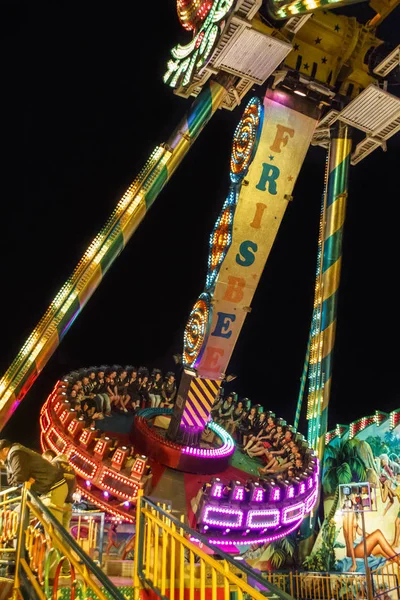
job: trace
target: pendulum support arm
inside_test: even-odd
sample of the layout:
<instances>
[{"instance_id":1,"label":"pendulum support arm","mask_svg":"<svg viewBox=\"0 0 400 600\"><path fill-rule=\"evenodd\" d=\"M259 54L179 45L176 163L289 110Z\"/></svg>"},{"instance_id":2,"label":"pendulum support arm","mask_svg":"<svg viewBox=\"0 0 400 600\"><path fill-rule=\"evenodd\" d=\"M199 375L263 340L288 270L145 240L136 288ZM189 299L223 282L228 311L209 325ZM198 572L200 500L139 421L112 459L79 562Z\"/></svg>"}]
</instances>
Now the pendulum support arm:
<instances>
[{"instance_id":1,"label":"pendulum support arm","mask_svg":"<svg viewBox=\"0 0 400 600\"><path fill-rule=\"evenodd\" d=\"M294 186L307 152L319 114L318 108L312 103L281 91L267 90L263 103L257 98L251 99L235 132L231 158L231 167L229 192L210 238L208 269L204 290L191 311L184 335L183 363L184 368L168 433L170 440L185 440L200 436L210 417L210 413L244 322L251 309L252 300L287 207L291 201Z\"/></svg>"},{"instance_id":2,"label":"pendulum support arm","mask_svg":"<svg viewBox=\"0 0 400 600\"><path fill-rule=\"evenodd\" d=\"M158 146L153 152L145 165L123 196L107 222L90 245L75 269L72 275L62 287L39 323L35 328L0 381L0 429L2 429L34 382L85 305L103 279L105 274L122 251L151 206L214 113L221 105L234 80L234 76L222 75L206 84L177 128L166 144Z\"/></svg>"},{"instance_id":3,"label":"pendulum support arm","mask_svg":"<svg viewBox=\"0 0 400 600\"><path fill-rule=\"evenodd\" d=\"M325 166L324 187L322 196L319 229L316 275L313 310L308 342L299 393L295 419L294 426L298 427L306 385L307 375L309 380L308 407L313 407L313 402L315 395L315 384L320 366L317 359L318 354L321 319L322 289L321 274L321 266L324 243L325 211L329 166L327 157ZM307 412L307 419L311 418L312 410ZM314 425L310 423L310 430Z\"/></svg>"},{"instance_id":4,"label":"pendulum support arm","mask_svg":"<svg viewBox=\"0 0 400 600\"><path fill-rule=\"evenodd\" d=\"M348 181L352 144L348 126L338 121L332 129L330 146L323 240L324 239L321 268L321 314L320 331L317 350L318 376L315 382L313 404L309 417L309 442L318 453L318 458L322 460L324 451L328 417L328 408L331 387L333 354L334 350L337 313L338 294L340 282L343 232L347 199Z\"/></svg>"}]
</instances>

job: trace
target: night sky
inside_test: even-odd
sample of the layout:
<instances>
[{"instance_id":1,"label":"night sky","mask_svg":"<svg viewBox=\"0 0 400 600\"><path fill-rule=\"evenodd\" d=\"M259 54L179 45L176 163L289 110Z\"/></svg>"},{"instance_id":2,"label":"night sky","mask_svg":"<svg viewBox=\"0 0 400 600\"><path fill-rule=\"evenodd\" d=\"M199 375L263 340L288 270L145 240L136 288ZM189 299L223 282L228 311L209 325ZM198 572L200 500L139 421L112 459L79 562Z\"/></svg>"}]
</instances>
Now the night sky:
<instances>
[{"instance_id":1,"label":"night sky","mask_svg":"<svg viewBox=\"0 0 400 600\"><path fill-rule=\"evenodd\" d=\"M176 97L161 81L171 46L190 41L177 20L174 1L97 3L58 0L34 2L9 0L2 3L2 231L0 235L2 274L2 324L0 370L4 372L154 147L167 139L192 101ZM183 330L189 311L204 286L209 235L228 190L230 146L233 132L245 104L232 112L218 111L102 283L2 434L37 447L39 409L58 378L75 367L114 363L173 368L172 354L181 351ZM342 278L329 424L345 423L380 409L388 412L400 407L398 376L400 327L398 315L399 243L400 212L398 186L400 134L388 142L388 153L378 150L350 171L350 191L344 241ZM294 191L294 199L287 211L228 370L239 377L229 388L293 421L307 341L313 300L319 215L325 157L325 150L311 147ZM398 8L377 32L385 40L399 43L400 16ZM364 22L372 12L364 4L351 8ZM388 90L399 95L398 86Z\"/></svg>"}]
</instances>

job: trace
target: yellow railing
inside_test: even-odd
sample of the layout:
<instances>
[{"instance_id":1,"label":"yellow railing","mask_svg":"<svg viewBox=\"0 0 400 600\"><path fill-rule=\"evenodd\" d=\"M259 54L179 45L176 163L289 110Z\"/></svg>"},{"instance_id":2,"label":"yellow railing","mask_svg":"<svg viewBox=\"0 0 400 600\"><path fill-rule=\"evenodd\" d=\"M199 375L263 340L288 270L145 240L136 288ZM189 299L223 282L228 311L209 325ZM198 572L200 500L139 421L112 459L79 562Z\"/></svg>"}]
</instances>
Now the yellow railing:
<instances>
[{"instance_id":1,"label":"yellow railing","mask_svg":"<svg viewBox=\"0 0 400 600\"><path fill-rule=\"evenodd\" d=\"M67 533L62 526L35 494L29 490L29 485L25 484L22 490L22 494L17 541L13 595L13 600L18 600L22 597L21 590L25 587L31 586L40 600L46 600L50 598L56 598L59 587L59 579L63 576L63 572L69 576L69 586L80 592L80 597L95 596L99 600L125 600L123 595L85 553L72 536Z\"/></svg>"},{"instance_id":2,"label":"yellow railing","mask_svg":"<svg viewBox=\"0 0 400 600\"><path fill-rule=\"evenodd\" d=\"M272 572L264 575L267 581L286 591L296 599L307 600L367 600L368 598L365 574L349 573L327 573L293 572L284 573ZM383 566L372 572L374 599L384 598L386 593L392 593L389 597L393 600L400 597L398 566L396 562L387 561Z\"/></svg>"},{"instance_id":3,"label":"yellow railing","mask_svg":"<svg viewBox=\"0 0 400 600\"><path fill-rule=\"evenodd\" d=\"M399 574L399 564L395 561L387 560L384 564L373 571L371 573L374 590L375 598L382 598L383 600L387 594L391 598L400 599ZM396 558L398 558L398 554Z\"/></svg>"},{"instance_id":4,"label":"yellow railing","mask_svg":"<svg viewBox=\"0 0 400 600\"><path fill-rule=\"evenodd\" d=\"M15 554L15 548L13 542L17 534L18 528L18 513L13 509L20 504L21 498L21 490L16 488L10 488L0 492L0 563L2 566L14 562ZM5 593L7 585L11 589L13 578L6 575L0 577L0 581L2 585L3 593Z\"/></svg>"},{"instance_id":5,"label":"yellow railing","mask_svg":"<svg viewBox=\"0 0 400 600\"><path fill-rule=\"evenodd\" d=\"M236 592L237 600L265 600L265 593L270 591L283 600L294 600L289 595L272 584L267 583L246 567L235 562L232 558L221 551L217 550L217 555L211 556L205 552L207 543L193 543L190 538L196 533L178 520L148 499L139 495L137 505L135 559L134 564L134 579L135 599L139 598L139 588L151 589L158 597L173 600L182 600L186 598L193 600L205 600L206 594L213 600L222 597L226 600L230 600L230 592ZM247 581L251 576L251 584ZM221 560L217 560L218 554Z\"/></svg>"},{"instance_id":6,"label":"yellow railing","mask_svg":"<svg viewBox=\"0 0 400 600\"><path fill-rule=\"evenodd\" d=\"M21 501L21 490L16 488L10 488L1 492L0 493L0 553L7 553L15 551L11 543L11 542L16 536L18 528L18 514L14 509Z\"/></svg>"},{"instance_id":7,"label":"yellow railing","mask_svg":"<svg viewBox=\"0 0 400 600\"><path fill-rule=\"evenodd\" d=\"M74 529L73 536L76 541L86 554L98 564L102 565L103 559L103 547L104 529L105 513L97 511L75 511L72 515L70 530Z\"/></svg>"}]
</instances>

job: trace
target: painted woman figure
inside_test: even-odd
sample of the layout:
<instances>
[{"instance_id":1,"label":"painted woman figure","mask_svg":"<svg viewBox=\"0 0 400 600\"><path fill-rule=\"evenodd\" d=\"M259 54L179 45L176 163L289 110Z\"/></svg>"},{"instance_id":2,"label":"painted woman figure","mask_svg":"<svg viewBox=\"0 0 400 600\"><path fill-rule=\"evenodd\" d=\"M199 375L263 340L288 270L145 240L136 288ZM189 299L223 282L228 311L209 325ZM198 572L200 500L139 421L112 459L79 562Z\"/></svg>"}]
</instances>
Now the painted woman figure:
<instances>
[{"instance_id":1,"label":"painted woman figure","mask_svg":"<svg viewBox=\"0 0 400 600\"><path fill-rule=\"evenodd\" d=\"M352 572L356 572L358 567L356 559L364 559L364 546L363 533L358 521L359 516L356 511L344 512L343 523L343 530L346 547L346 556L351 559L351 568L343 569ZM395 556L396 552L386 539L381 530L378 529L371 533L365 533L365 539L366 549L369 565L373 561L374 557L382 557L386 559L392 558L400 566L400 556Z\"/></svg>"},{"instance_id":2,"label":"painted woman figure","mask_svg":"<svg viewBox=\"0 0 400 600\"><path fill-rule=\"evenodd\" d=\"M385 516L387 512L390 507L394 502L394 492L393 485L395 482L395 476L393 471L389 463L389 458L387 454L382 454L379 458L379 465L380 467L379 478L381 493L382 502L384 505L388 499L389 501L385 509L383 515Z\"/></svg>"}]
</instances>

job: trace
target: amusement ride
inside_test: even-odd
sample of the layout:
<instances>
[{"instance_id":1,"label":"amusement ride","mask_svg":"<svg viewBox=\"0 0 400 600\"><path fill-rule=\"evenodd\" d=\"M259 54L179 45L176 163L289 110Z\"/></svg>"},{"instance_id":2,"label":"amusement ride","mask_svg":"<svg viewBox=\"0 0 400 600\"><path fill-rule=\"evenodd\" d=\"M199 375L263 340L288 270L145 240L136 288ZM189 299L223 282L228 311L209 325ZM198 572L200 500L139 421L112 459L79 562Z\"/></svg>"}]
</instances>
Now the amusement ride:
<instances>
[{"instance_id":1,"label":"amusement ride","mask_svg":"<svg viewBox=\"0 0 400 600\"><path fill-rule=\"evenodd\" d=\"M320 470L327 438L327 419L335 341L336 318L349 171L400 130L400 99L387 91L387 82L399 72L400 46L390 47L378 37L377 28L399 4L399 0L370 0L375 16L365 24L331 10L350 3L339 0L177 0L178 16L183 28L193 37L189 43L173 47L163 80L177 95L196 99L167 142L157 146L38 324L0 381L0 423L5 425L162 190L217 109L233 110L244 100L246 106L234 133L226 198L210 237L206 279L184 329L181 376L173 407L142 407L128 418L129 428L123 433L112 431L113 418L88 424L71 403L69 395L74 384L88 373L85 369L73 371L59 379L40 412L41 447L66 455L76 472L81 496L119 522L135 523L137 494L166 499L159 468L175 483L194 474L202 476L203 487L195 491L190 524L206 542L235 552L238 546L273 542L299 529L306 516L314 512L319 500ZM230 360L270 252L310 145L323 147L327 154L319 233L314 307L294 426L289 429L301 450L304 470L295 477L281 479L249 477L250 473L231 468L237 440L210 416L226 376ZM308 440L297 431L307 377L309 381L307 405ZM256 85L260 94L243 100ZM397 412L391 418L397 427Z\"/></svg>"}]
</instances>

